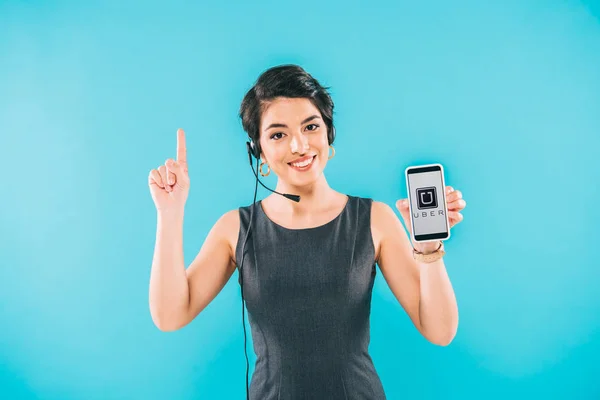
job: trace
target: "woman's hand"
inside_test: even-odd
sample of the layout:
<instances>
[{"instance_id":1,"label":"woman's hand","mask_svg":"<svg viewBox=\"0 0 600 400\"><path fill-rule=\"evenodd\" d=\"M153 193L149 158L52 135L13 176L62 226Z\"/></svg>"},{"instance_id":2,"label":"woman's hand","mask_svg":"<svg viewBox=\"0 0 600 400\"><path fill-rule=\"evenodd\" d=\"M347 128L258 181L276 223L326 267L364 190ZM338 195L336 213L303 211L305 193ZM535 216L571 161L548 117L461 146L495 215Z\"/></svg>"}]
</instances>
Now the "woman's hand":
<instances>
[{"instance_id":1,"label":"woman's hand","mask_svg":"<svg viewBox=\"0 0 600 400\"><path fill-rule=\"evenodd\" d=\"M149 176L148 181L151 195L156 207L157 211L161 212L166 211L170 212L175 211L183 211L188 196L190 185L186 155L185 133L182 129L178 129L177 134L177 159L174 160L170 158L166 160L165 164L151 170Z\"/></svg>"},{"instance_id":2,"label":"woman's hand","mask_svg":"<svg viewBox=\"0 0 600 400\"><path fill-rule=\"evenodd\" d=\"M463 221L463 216L461 212L466 206L466 202L462 197L462 193L450 186L446 186L446 199L450 228ZM400 213L405 224L410 233L410 237L412 238L412 227L408 199L401 199L396 202L396 207ZM427 242L423 243L413 243L413 247L418 251L425 253L429 253L434 251L439 247L439 243L435 242Z\"/></svg>"}]
</instances>

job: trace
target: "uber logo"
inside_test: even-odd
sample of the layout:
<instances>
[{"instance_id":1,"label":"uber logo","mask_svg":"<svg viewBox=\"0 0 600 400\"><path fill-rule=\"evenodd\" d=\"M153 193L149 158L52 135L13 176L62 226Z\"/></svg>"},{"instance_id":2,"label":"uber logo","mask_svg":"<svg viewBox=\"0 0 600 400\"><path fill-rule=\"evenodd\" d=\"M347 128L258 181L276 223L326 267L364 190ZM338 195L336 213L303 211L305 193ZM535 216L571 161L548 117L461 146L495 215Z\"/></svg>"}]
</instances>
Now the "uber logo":
<instances>
[{"instance_id":1,"label":"uber logo","mask_svg":"<svg viewBox=\"0 0 600 400\"><path fill-rule=\"evenodd\" d=\"M424 217L422 218L430 217L434 217L435 215L435 210L432 210L428 212L426 211L422 211L420 216L419 214L419 212L413 212L413 217L416 219L420 217L418 216ZM444 215L444 211L443 209L439 209L438 211L438 215Z\"/></svg>"},{"instance_id":2,"label":"uber logo","mask_svg":"<svg viewBox=\"0 0 600 400\"><path fill-rule=\"evenodd\" d=\"M425 188L419 188L416 190L417 198L417 205L419 209L424 209L437 208L438 204L436 192L436 187L427 187Z\"/></svg>"}]
</instances>

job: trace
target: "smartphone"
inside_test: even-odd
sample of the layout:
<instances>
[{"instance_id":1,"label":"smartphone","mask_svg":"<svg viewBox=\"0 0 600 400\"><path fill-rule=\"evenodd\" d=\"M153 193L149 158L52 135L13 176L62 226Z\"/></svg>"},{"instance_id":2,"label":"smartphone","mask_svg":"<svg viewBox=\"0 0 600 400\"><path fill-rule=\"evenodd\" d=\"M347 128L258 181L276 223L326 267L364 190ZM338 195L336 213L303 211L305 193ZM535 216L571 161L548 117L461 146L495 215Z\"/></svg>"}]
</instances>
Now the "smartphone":
<instances>
[{"instance_id":1,"label":"smartphone","mask_svg":"<svg viewBox=\"0 0 600 400\"><path fill-rule=\"evenodd\" d=\"M412 239L416 242L426 242L444 240L449 239L450 233L446 197L446 192L444 176L444 170L441 164L431 164L407 167L405 172L412 228Z\"/></svg>"}]
</instances>

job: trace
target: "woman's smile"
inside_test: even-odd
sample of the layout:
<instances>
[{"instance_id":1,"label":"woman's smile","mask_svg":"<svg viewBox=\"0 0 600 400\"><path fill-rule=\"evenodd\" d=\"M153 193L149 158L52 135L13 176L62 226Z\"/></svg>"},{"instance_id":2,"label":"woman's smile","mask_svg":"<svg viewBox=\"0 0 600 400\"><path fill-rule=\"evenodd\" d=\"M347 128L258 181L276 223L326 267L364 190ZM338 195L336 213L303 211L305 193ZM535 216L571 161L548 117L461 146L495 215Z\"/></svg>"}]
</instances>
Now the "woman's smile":
<instances>
[{"instance_id":1,"label":"woman's smile","mask_svg":"<svg viewBox=\"0 0 600 400\"><path fill-rule=\"evenodd\" d=\"M309 170L312 166L316 157L316 155L311 158L311 159L303 161L304 162L294 163L288 163L289 166L293 169L297 171L304 172Z\"/></svg>"}]
</instances>

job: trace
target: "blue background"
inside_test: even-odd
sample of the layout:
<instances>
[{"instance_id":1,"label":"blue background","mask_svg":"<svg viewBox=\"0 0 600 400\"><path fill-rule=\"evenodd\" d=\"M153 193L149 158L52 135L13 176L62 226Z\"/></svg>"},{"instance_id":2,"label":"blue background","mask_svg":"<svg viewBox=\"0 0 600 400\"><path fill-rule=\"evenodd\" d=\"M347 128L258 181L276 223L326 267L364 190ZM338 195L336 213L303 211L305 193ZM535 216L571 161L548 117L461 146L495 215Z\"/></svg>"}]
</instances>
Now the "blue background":
<instances>
[{"instance_id":1,"label":"blue background","mask_svg":"<svg viewBox=\"0 0 600 400\"><path fill-rule=\"evenodd\" d=\"M152 324L148 304L148 289L157 218L147 185L148 172L175 155L177 127L186 129L192 187L186 208L184 239L186 266L195 258L211 226L224 212L252 202L255 182L245 152L245 137L237 113L242 97L262 71L280 63L298 63L330 89L336 106L336 155L325 172L333 189L390 203L407 196L403 172L407 165L438 162L445 166L447 183L461 190L467 202L464 221L455 228L447 244L446 264L458 299L460 315L459 332L450 347L437 347L420 336L378 272L373 294L371 353L389 399L600 399L600 299L598 266L600 171L600 3L590 0L437 1L341 2L150 2L0 1L0 154L4 181L0 204L0 399L245 399L245 362L238 272L211 304L188 326L172 334L161 332ZM248 351L253 372L254 355L249 335ZM273 173L264 183L275 187ZM270 194L259 186L259 199Z\"/></svg>"}]
</instances>

